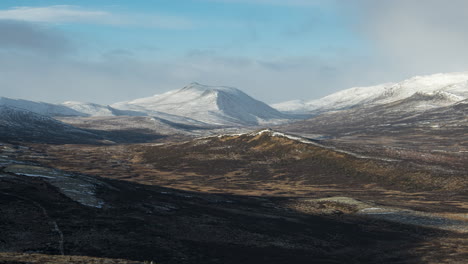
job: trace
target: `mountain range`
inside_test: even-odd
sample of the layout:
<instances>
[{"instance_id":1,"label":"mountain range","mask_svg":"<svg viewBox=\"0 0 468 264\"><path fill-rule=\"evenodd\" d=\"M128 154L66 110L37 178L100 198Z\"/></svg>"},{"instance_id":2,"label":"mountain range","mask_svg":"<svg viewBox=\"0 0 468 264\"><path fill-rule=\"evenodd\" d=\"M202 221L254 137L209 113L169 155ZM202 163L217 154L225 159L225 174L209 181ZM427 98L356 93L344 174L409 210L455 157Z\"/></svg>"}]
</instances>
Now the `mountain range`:
<instances>
[{"instance_id":1,"label":"mountain range","mask_svg":"<svg viewBox=\"0 0 468 264\"><path fill-rule=\"evenodd\" d=\"M77 117L127 116L150 116L176 123L183 124L201 126L248 126L278 124L298 117L282 113L266 104L253 98L236 88L220 86L210 86L192 83L184 88L149 97L108 105L71 101L67 101L60 105L0 97L0 105L11 106L47 116L58 117L70 116Z\"/></svg>"},{"instance_id":2,"label":"mountain range","mask_svg":"<svg viewBox=\"0 0 468 264\"><path fill-rule=\"evenodd\" d=\"M26 128L28 120L40 120L41 124L40 129L57 126L56 119L76 127L87 130L122 131L162 135L178 134L183 135L204 135L206 131L216 129L269 126L280 126L282 131L304 134L321 134L327 136L335 136L366 131L386 128L421 126L420 120L425 120L425 125L432 128L439 126L454 128L457 123L465 123L466 100L468 100L468 72L419 76L397 83L389 83L367 87L357 87L337 92L323 98L309 101L290 101L270 106L253 98L236 88L221 86L210 86L197 83L192 83L180 89L148 97L106 105L69 101L62 104L55 104L0 97L0 106L3 106L2 125L4 131L18 131L17 127L12 127L11 116L15 116L15 120L22 124L22 131L36 131L37 127ZM29 111L32 115L24 121L19 121L19 117L25 117ZM445 115L435 115L429 118L432 112L437 113L443 111ZM447 118L448 113L457 113L451 118ZM445 121L450 120L450 127ZM451 107L459 110L451 111Z\"/></svg>"}]
</instances>

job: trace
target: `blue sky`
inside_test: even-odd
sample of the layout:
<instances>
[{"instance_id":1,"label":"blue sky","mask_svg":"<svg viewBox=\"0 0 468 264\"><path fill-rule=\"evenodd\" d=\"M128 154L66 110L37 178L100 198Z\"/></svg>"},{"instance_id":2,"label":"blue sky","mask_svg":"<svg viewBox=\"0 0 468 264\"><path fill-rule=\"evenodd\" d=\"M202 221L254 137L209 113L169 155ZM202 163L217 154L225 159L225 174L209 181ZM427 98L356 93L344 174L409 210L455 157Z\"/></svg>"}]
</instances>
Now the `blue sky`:
<instances>
[{"instance_id":1,"label":"blue sky","mask_svg":"<svg viewBox=\"0 0 468 264\"><path fill-rule=\"evenodd\" d=\"M137 53L145 48L152 48L162 51L154 56L183 56L194 51L206 51L221 52L226 55L241 55L257 57L314 55L321 54L331 48L352 48L356 50L364 51L359 41L346 27L346 22L338 16L332 5L271 4L228 1L195 0L175 1L164 0L153 1L19 1L6 1L0 2L0 9L9 10L19 7L38 8L47 7L49 12L80 12L84 13L105 12L116 20L123 19L122 23L109 21L113 19L102 15L91 16L73 19L58 18L51 15L43 22L31 20L32 22L41 23L60 30L76 41L86 42L82 52L91 54L105 50L118 49L127 49ZM164 20L152 26L151 20Z\"/></svg>"},{"instance_id":2,"label":"blue sky","mask_svg":"<svg viewBox=\"0 0 468 264\"><path fill-rule=\"evenodd\" d=\"M345 88L398 80L418 74L426 74L444 71L465 71L467 66L464 48L452 41L462 42L468 39L465 28L468 16L465 1L453 0L451 8L447 8L443 1L429 0L421 7L417 0L399 1L339 0L161 0L155 1L93 0L13 0L1 0L0 8L0 96L5 96L54 102L74 100L110 103L155 94L182 87L192 81L214 85L235 86L261 100L271 103L295 99L314 99ZM439 17L448 19L434 20L430 12L438 12Z\"/></svg>"}]
</instances>

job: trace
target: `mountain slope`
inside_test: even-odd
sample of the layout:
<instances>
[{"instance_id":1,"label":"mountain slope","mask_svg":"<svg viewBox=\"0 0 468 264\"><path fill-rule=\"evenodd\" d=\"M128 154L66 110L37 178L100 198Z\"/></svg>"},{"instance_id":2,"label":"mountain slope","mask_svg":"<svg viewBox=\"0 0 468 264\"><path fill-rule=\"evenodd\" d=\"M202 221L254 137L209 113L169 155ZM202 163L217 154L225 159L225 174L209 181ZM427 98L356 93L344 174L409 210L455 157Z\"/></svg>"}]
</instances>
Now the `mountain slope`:
<instances>
[{"instance_id":1,"label":"mountain slope","mask_svg":"<svg viewBox=\"0 0 468 264\"><path fill-rule=\"evenodd\" d=\"M404 158L426 162L432 166L437 165L449 166L452 168L459 167L466 170L468 146L468 99L457 103L431 109L434 97L415 95L409 98L388 104L357 107L345 110L323 113L310 119L284 125L277 128L282 131L301 135L312 138L323 139L329 144L338 145L368 155L379 155L384 152L387 156L399 159Z\"/></svg>"},{"instance_id":2,"label":"mountain slope","mask_svg":"<svg viewBox=\"0 0 468 264\"><path fill-rule=\"evenodd\" d=\"M37 114L49 116L87 116L87 114L81 112L70 108L66 106L47 103L41 102L36 102L27 100L6 98L7 97L0 97L0 106L8 106L26 110L33 112Z\"/></svg>"},{"instance_id":3,"label":"mountain slope","mask_svg":"<svg viewBox=\"0 0 468 264\"><path fill-rule=\"evenodd\" d=\"M444 106L450 103L454 103L468 98L468 72L463 72L459 73L437 74L425 76L419 76L397 83L388 83L375 86L365 87L357 87L344 90L319 99L305 102L296 100L273 105L277 110L288 112L303 113L307 112L312 113L318 113L339 110L368 105L378 105L385 104L405 99L417 94L428 96L436 96L440 99L444 99L445 103L440 100L441 104L436 104L435 107Z\"/></svg>"},{"instance_id":4,"label":"mountain slope","mask_svg":"<svg viewBox=\"0 0 468 264\"><path fill-rule=\"evenodd\" d=\"M381 105L373 105L357 107L345 110L324 113L310 119L280 126L281 130L296 133L317 133L337 137L354 134L363 133L375 133L393 135L398 131L404 128L423 129L422 133L431 131L434 127L442 125L446 129L466 126L468 123L467 114L468 116L467 100L455 103L447 103L444 99L440 99L435 96L429 96L416 94L408 98ZM445 106L439 106L445 104Z\"/></svg>"},{"instance_id":5,"label":"mountain slope","mask_svg":"<svg viewBox=\"0 0 468 264\"><path fill-rule=\"evenodd\" d=\"M100 136L74 127L63 123L52 118L34 113L23 109L7 106L0 106L0 141L32 142L51 143L97 143L101 138Z\"/></svg>"},{"instance_id":6,"label":"mountain slope","mask_svg":"<svg viewBox=\"0 0 468 264\"><path fill-rule=\"evenodd\" d=\"M150 115L154 111L185 117L211 124L224 125L256 125L260 124L280 122L284 121L290 117L251 97L236 88L209 86L193 83L181 89L168 92L163 94L131 101L113 104L112 107L119 109L139 111L145 112Z\"/></svg>"},{"instance_id":7,"label":"mountain slope","mask_svg":"<svg viewBox=\"0 0 468 264\"><path fill-rule=\"evenodd\" d=\"M77 111L84 114L91 116L146 116L147 114L142 112L130 111L119 110L111 107L107 105L108 106L92 103L88 103L72 101L63 102L62 105Z\"/></svg>"}]
</instances>

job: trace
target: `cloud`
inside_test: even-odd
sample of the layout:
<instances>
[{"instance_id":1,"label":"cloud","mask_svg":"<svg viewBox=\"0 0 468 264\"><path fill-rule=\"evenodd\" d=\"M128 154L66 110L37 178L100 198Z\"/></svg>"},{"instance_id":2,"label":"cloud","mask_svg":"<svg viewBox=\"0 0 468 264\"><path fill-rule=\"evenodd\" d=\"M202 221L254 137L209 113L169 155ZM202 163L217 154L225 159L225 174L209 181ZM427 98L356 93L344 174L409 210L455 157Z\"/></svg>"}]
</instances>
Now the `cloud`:
<instances>
[{"instance_id":1,"label":"cloud","mask_svg":"<svg viewBox=\"0 0 468 264\"><path fill-rule=\"evenodd\" d=\"M0 20L0 50L3 49L26 50L50 54L60 54L71 51L73 47L69 40L60 32L29 23L7 20Z\"/></svg>"},{"instance_id":2,"label":"cloud","mask_svg":"<svg viewBox=\"0 0 468 264\"><path fill-rule=\"evenodd\" d=\"M173 29L185 29L193 27L192 21L182 17L171 16L156 14L124 14L108 12L108 11L86 9L78 6L64 5L53 5L55 6L37 7L16 7L5 10L0 10L0 19L16 20L32 22L55 23L77 23L98 24L118 26L132 26L149 27Z\"/></svg>"},{"instance_id":3,"label":"cloud","mask_svg":"<svg viewBox=\"0 0 468 264\"><path fill-rule=\"evenodd\" d=\"M375 58L380 60L382 65L388 65L394 75L405 77L417 74L426 74L438 72L463 71L468 69L468 50L465 45L468 41L468 1L462 0L445 1L441 0L400 0L384 1L362 0L351 0L346 2L342 1L344 7L343 11L347 17L352 17L353 30L369 43Z\"/></svg>"},{"instance_id":4,"label":"cloud","mask_svg":"<svg viewBox=\"0 0 468 264\"><path fill-rule=\"evenodd\" d=\"M6 10L0 10L0 19L4 19L19 20L33 22L81 22L85 21L90 22L96 21L108 23L112 23L114 17L110 13L103 11L86 10L75 6L59 5L54 6L42 7L16 7Z\"/></svg>"},{"instance_id":5,"label":"cloud","mask_svg":"<svg viewBox=\"0 0 468 264\"><path fill-rule=\"evenodd\" d=\"M110 51L114 56L103 55L101 60L79 60L68 57L53 58L27 54L0 53L0 92L2 96L54 102L60 102L68 100L89 101L106 104L153 95L180 88L193 81L211 85L224 85L237 87L258 99L270 103L301 98L311 98L328 94L334 88L347 86L362 68L359 64L354 62L359 59L338 60L316 57L284 57L257 59L244 56L236 56L216 55L216 53L195 53L165 61L151 60L144 60L135 56L126 56L127 51Z\"/></svg>"}]
</instances>

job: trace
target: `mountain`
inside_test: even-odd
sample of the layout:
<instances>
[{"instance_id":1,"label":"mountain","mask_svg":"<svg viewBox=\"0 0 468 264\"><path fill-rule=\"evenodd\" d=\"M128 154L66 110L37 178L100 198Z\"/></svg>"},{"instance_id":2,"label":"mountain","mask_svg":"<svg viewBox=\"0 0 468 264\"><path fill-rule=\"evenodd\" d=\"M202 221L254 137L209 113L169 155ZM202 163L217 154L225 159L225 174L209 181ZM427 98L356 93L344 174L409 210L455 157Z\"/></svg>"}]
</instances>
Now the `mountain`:
<instances>
[{"instance_id":1,"label":"mountain","mask_svg":"<svg viewBox=\"0 0 468 264\"><path fill-rule=\"evenodd\" d=\"M440 126L446 130L454 128L461 128L466 126L468 121L465 116L468 114L468 100L452 103L447 102L436 95L430 96L416 94L408 98L394 102L380 105L371 105L352 108L340 111L333 111L320 114L310 119L287 124L281 126L281 130L295 133L306 134L319 134L336 137L353 135L363 133L367 135L378 133L396 136L397 131L402 131L409 128L420 130L419 133L428 132L435 128L441 132ZM442 106L444 102L448 105Z\"/></svg>"},{"instance_id":2,"label":"mountain","mask_svg":"<svg viewBox=\"0 0 468 264\"><path fill-rule=\"evenodd\" d=\"M276 110L264 103L254 99L236 88L227 87L205 86L197 83L193 83L181 89L150 97L107 105L84 102L68 101L59 105L47 103L0 97L0 105L10 106L30 111L37 114L55 117L114 117L118 116L149 117L168 123L185 126L203 128L216 128L230 126L246 126L283 123L291 119L297 119L303 117L284 114Z\"/></svg>"},{"instance_id":3,"label":"mountain","mask_svg":"<svg viewBox=\"0 0 468 264\"><path fill-rule=\"evenodd\" d=\"M0 141L5 142L13 141L18 142L31 142L50 143L54 144L79 143L85 144L92 143L98 143L102 138L97 135L66 124L44 115L40 115L24 109L8 106L0 105Z\"/></svg>"},{"instance_id":4,"label":"mountain","mask_svg":"<svg viewBox=\"0 0 468 264\"><path fill-rule=\"evenodd\" d=\"M151 115L155 112L161 112L169 114L193 119L205 123L219 125L256 125L285 122L290 116L283 114L262 102L254 99L236 88L220 86L210 86L193 83L179 90L170 91L166 93L136 100L113 104L112 107L117 109L139 111Z\"/></svg>"},{"instance_id":5,"label":"mountain","mask_svg":"<svg viewBox=\"0 0 468 264\"><path fill-rule=\"evenodd\" d=\"M400 147L423 150L435 149L459 153L459 146L465 146L467 124L468 76L468 72L458 73L439 74L415 77L396 84L385 84L369 87L353 88L330 95L321 99L302 104L298 101L281 104L283 108L291 111L308 111L315 114L313 118L283 125L277 128L282 131L294 133L315 138L335 138L335 140L365 144L373 144L378 142L395 147Z\"/></svg>"},{"instance_id":6,"label":"mountain","mask_svg":"<svg viewBox=\"0 0 468 264\"><path fill-rule=\"evenodd\" d=\"M153 122L153 128L148 130L149 122L145 119L152 119L148 117L132 117L128 116L110 117L51 117L37 114L33 112L19 108L7 106L0 106L0 142L25 142L55 144L95 144L99 145L113 143L138 143L151 142L163 138L171 132L177 135L182 133L176 129L162 123ZM134 118L144 119L142 120L131 120Z\"/></svg>"},{"instance_id":7,"label":"mountain","mask_svg":"<svg viewBox=\"0 0 468 264\"><path fill-rule=\"evenodd\" d=\"M7 97L0 97L0 106L8 106L26 110L33 112L37 114L49 116L88 116L86 114L63 105L59 105L41 102L36 102L27 100L6 98Z\"/></svg>"},{"instance_id":8,"label":"mountain","mask_svg":"<svg viewBox=\"0 0 468 264\"><path fill-rule=\"evenodd\" d=\"M397 83L389 83L366 87L357 87L344 90L319 99L304 102L299 100L285 102L273 105L273 107L283 112L296 113L321 113L331 111L347 109L355 107L373 105L381 105L409 98L416 94L420 96L433 98L432 103L425 106L427 108L445 106L468 98L468 72L462 72L458 73L438 74L424 76L417 76L407 80Z\"/></svg>"},{"instance_id":9,"label":"mountain","mask_svg":"<svg viewBox=\"0 0 468 264\"><path fill-rule=\"evenodd\" d=\"M281 131L316 139L360 153L371 156L384 154L389 158L417 160L428 163L432 166L448 166L452 168L459 167L466 171L468 144L468 99L441 107L435 107L434 102L441 103L441 99L436 96L423 96L418 93L408 98L394 102L380 105L361 106L339 111L333 111L320 114L310 119L282 125L275 128Z\"/></svg>"}]
</instances>

